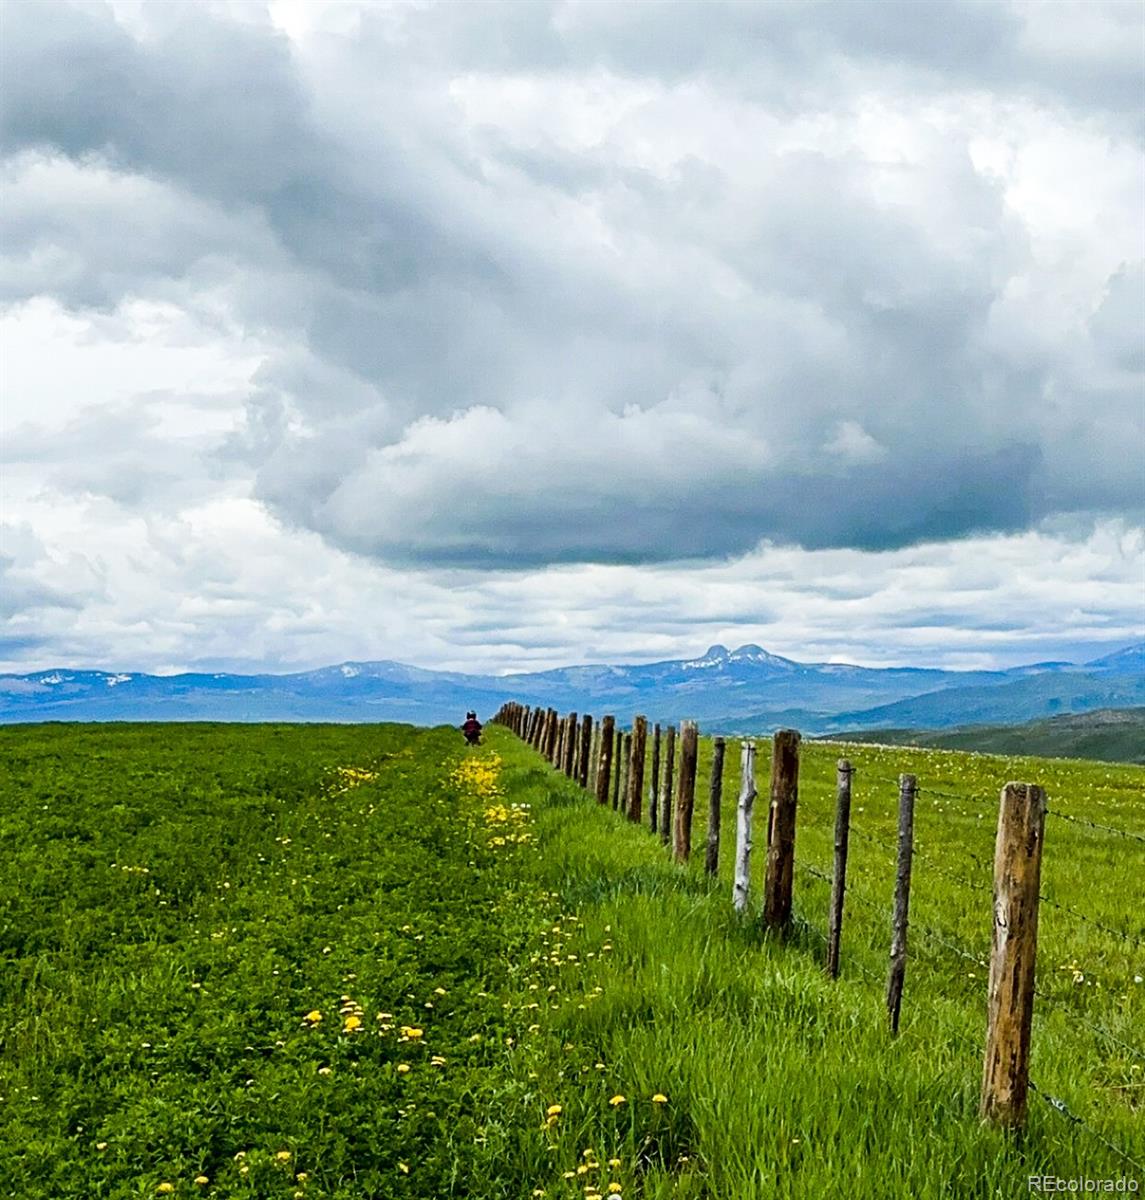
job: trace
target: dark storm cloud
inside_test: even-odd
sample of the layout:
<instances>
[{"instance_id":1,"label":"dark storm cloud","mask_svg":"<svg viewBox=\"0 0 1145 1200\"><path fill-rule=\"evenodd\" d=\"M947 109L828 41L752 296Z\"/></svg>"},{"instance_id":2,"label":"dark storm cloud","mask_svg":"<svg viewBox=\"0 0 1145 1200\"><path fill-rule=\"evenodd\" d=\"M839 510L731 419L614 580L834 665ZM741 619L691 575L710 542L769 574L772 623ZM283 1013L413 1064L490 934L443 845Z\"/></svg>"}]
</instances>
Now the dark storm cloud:
<instances>
[{"instance_id":1,"label":"dark storm cloud","mask_svg":"<svg viewBox=\"0 0 1145 1200\"><path fill-rule=\"evenodd\" d=\"M308 58L268 23L224 21L196 5L166 7L151 36L135 37L99 7L11 5L5 19L3 140L15 199L5 225L7 298L47 293L72 306L106 308L150 288L221 289L235 322L262 330L279 346L256 375L245 427L218 447L219 470L253 469L257 495L283 519L353 551L404 564L509 567L580 561L627 562L738 555L764 538L816 547L888 548L982 531L1015 531L1061 510L1135 511L1141 488L1131 449L1140 435L1140 264L1119 267L1073 346L1014 353L995 327L1010 279L1032 266L1029 235L998 183L973 165L967 131L926 130L901 162L843 146L782 146L784 121L851 110L868 88L892 86L891 116L908 123L918 99L983 89L1109 116L1114 134L1134 115L1131 57L1114 48L1068 53L1031 10L994 4L568 4L366 7L355 39L320 38ZM572 149L547 132L465 121L451 82L493 90L506 75L587 96L607 78L648 90L634 104L652 145L670 144L676 118L697 113L721 140L738 112L760 123L760 139L743 150L644 158L609 130ZM144 435L137 451L57 473L58 485L143 506L158 482L131 464L151 455ZM101 187L63 188L59 158ZM160 476L183 460L155 455ZM672 88L693 87L686 110Z\"/></svg>"}]
</instances>

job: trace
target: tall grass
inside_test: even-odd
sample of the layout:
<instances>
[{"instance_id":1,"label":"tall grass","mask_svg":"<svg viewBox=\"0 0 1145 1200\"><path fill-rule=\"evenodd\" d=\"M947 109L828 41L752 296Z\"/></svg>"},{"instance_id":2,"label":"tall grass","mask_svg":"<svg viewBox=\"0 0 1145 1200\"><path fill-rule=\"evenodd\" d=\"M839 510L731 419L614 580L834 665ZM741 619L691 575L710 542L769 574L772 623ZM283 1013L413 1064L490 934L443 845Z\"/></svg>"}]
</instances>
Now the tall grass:
<instances>
[{"instance_id":1,"label":"tall grass","mask_svg":"<svg viewBox=\"0 0 1145 1200\"><path fill-rule=\"evenodd\" d=\"M858 828L893 843L898 770L916 771L923 787L916 818L917 845L928 857L915 862L910 960L900 1036L888 1036L882 986L889 940L893 850L876 841L853 837L842 978L832 985L822 971L828 885L801 870L796 877L796 927L786 942L763 936L759 921L766 806L757 807L754 906L745 920L731 913L731 840L725 841L718 880L670 863L658 841L555 777L539 825L544 876L581 915L587 940L612 939L612 955L585 975L605 988L602 1000L566 1019L562 1035L608 1062L618 1088L644 1098L658 1090L671 1098L664 1112L688 1161L655 1165L642 1176L642 1194L729 1197L945 1197L1025 1194L1030 1174L1118 1177L1134 1171L1111 1150L1033 1096L1026 1135L1014 1140L978 1124L977 1113L985 1014L985 969L929 937L930 932L986 961L991 926L990 869L998 789L1010 777L1045 782L1054 808L1145 829L1145 771L1094 764L1010 760L917 750L847 747L856 765L852 819ZM1138 1161L1145 1155L1140 1059L1075 1019L1080 1014L1137 1048L1145 1041L1140 937L1145 933L1140 844L1049 818L1044 891L1128 937L1121 939L1056 908L1043 912L1039 979L1050 1001L1038 1001L1032 1072L1041 1086ZM797 859L830 869L836 747L806 746L802 764ZM737 755L729 754L724 798L727 812L738 786ZM707 797L709 742L702 749L698 799ZM763 746L758 787L766 796L769 759ZM596 1128L591 1104L584 1118L586 1139ZM927 785L966 799L928 795ZM651 1136L642 1124L632 1138Z\"/></svg>"}]
</instances>

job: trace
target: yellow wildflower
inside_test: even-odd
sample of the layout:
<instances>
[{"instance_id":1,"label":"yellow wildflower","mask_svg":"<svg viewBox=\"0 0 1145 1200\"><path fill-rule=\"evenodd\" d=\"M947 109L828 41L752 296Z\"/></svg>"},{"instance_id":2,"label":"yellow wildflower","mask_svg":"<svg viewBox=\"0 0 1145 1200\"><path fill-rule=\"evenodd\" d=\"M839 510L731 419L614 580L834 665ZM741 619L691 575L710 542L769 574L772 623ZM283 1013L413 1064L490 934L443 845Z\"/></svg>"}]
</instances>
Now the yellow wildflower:
<instances>
[{"instance_id":1,"label":"yellow wildflower","mask_svg":"<svg viewBox=\"0 0 1145 1200\"><path fill-rule=\"evenodd\" d=\"M307 1013L303 1019L312 1024L316 1024L323 1019L323 1015L320 1010L314 1009Z\"/></svg>"},{"instance_id":2,"label":"yellow wildflower","mask_svg":"<svg viewBox=\"0 0 1145 1200\"><path fill-rule=\"evenodd\" d=\"M408 1073L411 1069L409 1065L405 1063L399 1063L396 1068L398 1073Z\"/></svg>"},{"instance_id":3,"label":"yellow wildflower","mask_svg":"<svg viewBox=\"0 0 1145 1200\"><path fill-rule=\"evenodd\" d=\"M626 1097L621 1094L617 1094L612 1097L609 1102L610 1106L617 1107L626 1102Z\"/></svg>"},{"instance_id":4,"label":"yellow wildflower","mask_svg":"<svg viewBox=\"0 0 1145 1200\"><path fill-rule=\"evenodd\" d=\"M658 1092L652 1096L652 1102L658 1104L667 1103L667 1096Z\"/></svg>"},{"instance_id":5,"label":"yellow wildflower","mask_svg":"<svg viewBox=\"0 0 1145 1200\"><path fill-rule=\"evenodd\" d=\"M292 1156L291 1152L287 1150L281 1150L276 1153L275 1157L278 1162L285 1163L290 1161Z\"/></svg>"},{"instance_id":6,"label":"yellow wildflower","mask_svg":"<svg viewBox=\"0 0 1145 1200\"><path fill-rule=\"evenodd\" d=\"M546 1111L546 1115L551 1117L560 1115L563 1111L562 1106L558 1104L555 1104L548 1107Z\"/></svg>"},{"instance_id":7,"label":"yellow wildflower","mask_svg":"<svg viewBox=\"0 0 1145 1200\"><path fill-rule=\"evenodd\" d=\"M362 1024L360 1016L355 1015L349 1015L345 1017L344 1026L344 1032L352 1032L358 1029Z\"/></svg>"},{"instance_id":8,"label":"yellow wildflower","mask_svg":"<svg viewBox=\"0 0 1145 1200\"><path fill-rule=\"evenodd\" d=\"M204 1186L208 1185L210 1181L208 1176L201 1174L194 1179L194 1183L199 1186Z\"/></svg>"},{"instance_id":9,"label":"yellow wildflower","mask_svg":"<svg viewBox=\"0 0 1145 1200\"><path fill-rule=\"evenodd\" d=\"M156 1190L161 1194L168 1194L173 1193L175 1189L173 1183L166 1181L159 1184Z\"/></svg>"}]
</instances>

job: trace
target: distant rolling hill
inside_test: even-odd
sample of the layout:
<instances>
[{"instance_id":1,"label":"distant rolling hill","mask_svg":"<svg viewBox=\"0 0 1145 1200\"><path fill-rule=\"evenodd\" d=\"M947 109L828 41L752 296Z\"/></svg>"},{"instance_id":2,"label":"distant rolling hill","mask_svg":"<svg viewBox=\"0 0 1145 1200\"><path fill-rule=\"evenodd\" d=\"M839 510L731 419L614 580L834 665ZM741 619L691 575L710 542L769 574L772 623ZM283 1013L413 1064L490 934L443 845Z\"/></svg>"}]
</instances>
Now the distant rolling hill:
<instances>
[{"instance_id":1,"label":"distant rolling hill","mask_svg":"<svg viewBox=\"0 0 1145 1200\"><path fill-rule=\"evenodd\" d=\"M1082 714L1070 714L1013 726L975 725L947 730L888 729L845 732L830 735L833 740L969 750L985 753L1078 758L1145 765L1145 706L1122 709L1104 709Z\"/></svg>"},{"instance_id":2,"label":"distant rolling hill","mask_svg":"<svg viewBox=\"0 0 1145 1200\"><path fill-rule=\"evenodd\" d=\"M1145 704L1145 642L1085 664L1041 662L1005 670L954 671L916 668L870 668L834 663L803 663L776 656L753 644L731 651L717 644L699 658L630 665L585 665L497 676L427 670L393 662L353 662L290 674L189 673L170 676L63 668L0 676L0 722L139 720L406 722L419 724L458 723L469 708L487 716L509 700L599 716L610 712L626 725L637 712L662 723L693 719L709 732L758 733L786 724L810 735L865 728L941 728L983 722L1006 724L1062 713Z\"/></svg>"}]
</instances>

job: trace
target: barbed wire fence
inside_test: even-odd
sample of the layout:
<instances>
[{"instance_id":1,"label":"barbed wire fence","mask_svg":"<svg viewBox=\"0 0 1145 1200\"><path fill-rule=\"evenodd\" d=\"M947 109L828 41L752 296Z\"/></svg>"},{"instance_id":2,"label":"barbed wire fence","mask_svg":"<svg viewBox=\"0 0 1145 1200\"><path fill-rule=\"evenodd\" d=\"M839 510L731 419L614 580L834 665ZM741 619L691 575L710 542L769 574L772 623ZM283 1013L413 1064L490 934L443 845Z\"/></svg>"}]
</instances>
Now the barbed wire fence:
<instances>
[{"instance_id":1,"label":"barbed wire fence","mask_svg":"<svg viewBox=\"0 0 1145 1200\"><path fill-rule=\"evenodd\" d=\"M865 783L899 791L900 815L898 838L887 837L849 819L853 765L840 759L834 862L825 869L794 854L799 734L791 730L775 734L768 815L764 923L779 934L795 931L825 948L830 961L833 938L836 951L846 908L854 904L901 939L898 967L893 938L888 981L853 953L842 964L863 978L888 987L888 1010L897 970L901 1001L902 969L907 959L936 966L941 954L976 968L959 974L959 999L986 1003L988 1020L981 1116L1007 1128L1025 1124L1027 1091L1134 1169L1145 1173L1142 1163L1029 1075L1028 1049L1034 999L1135 1060L1145 1061L1145 1049L1096 1021L1037 982L1034 969L1039 905L1137 952L1145 943L1141 934L1111 924L1049 894L1039 884L1045 820L1051 818L1143 845L1145 834L1049 808L1043 790L1035 785L1007 784L1001 794L993 862L961 844L958 852L978 870L977 877L963 873L913 838L913 810L918 797L957 806L962 814L984 820L998 800L919 783L911 774L892 780L871 775ZM592 718L510 703L493 719L514 731L605 805L611 790L614 808L639 821L642 800L631 793L644 772L631 770L632 740L609 715L588 736ZM975 950L937 920L908 920L911 867L916 863L975 897L990 896L994 945L988 952ZM678 862L689 861L697 763L695 722L682 722L681 738L691 749L681 756L673 790L673 726L665 725L667 752L662 777L650 779L651 824ZM896 870L894 905L873 899L865 887L872 882L865 860L862 891L846 878L849 835L888 854L880 868ZM791 902L795 874L832 890L827 933ZM746 802L749 846L754 779L743 778L737 815L737 889L745 836L743 817ZM719 858L719 780L712 780L711 804L715 806L716 829L708 828L708 873ZM972 1054L982 1054L983 1045L964 1030L948 1025L943 1029ZM655 725L652 759L661 764L661 725ZM1008 1057L997 1050L1019 1048L1024 1024L1026 1051ZM1016 890L1013 877L1032 865ZM744 740L753 749L742 762L754 763L754 741ZM644 717L637 717L632 726L647 729ZM897 1029L897 1007L892 1015L892 1030ZM907 926L915 940L908 946ZM1000 923L1008 936L997 936Z\"/></svg>"}]
</instances>

